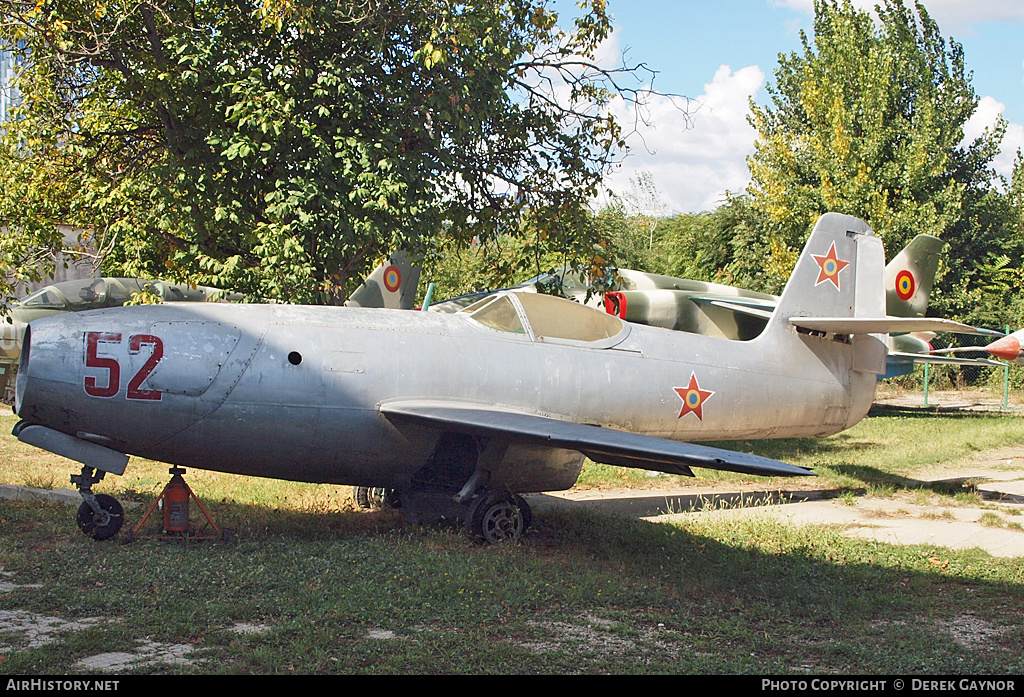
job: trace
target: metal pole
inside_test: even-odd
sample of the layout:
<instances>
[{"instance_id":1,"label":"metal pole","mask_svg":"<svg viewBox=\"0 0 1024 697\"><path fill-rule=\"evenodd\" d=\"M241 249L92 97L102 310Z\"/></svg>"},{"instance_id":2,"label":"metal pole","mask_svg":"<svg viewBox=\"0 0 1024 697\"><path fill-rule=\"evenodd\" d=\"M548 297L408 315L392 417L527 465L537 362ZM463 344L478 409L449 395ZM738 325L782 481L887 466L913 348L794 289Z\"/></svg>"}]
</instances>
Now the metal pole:
<instances>
[{"instance_id":1,"label":"metal pole","mask_svg":"<svg viewBox=\"0 0 1024 697\"><path fill-rule=\"evenodd\" d=\"M432 281L428 286L425 297L424 301L421 308L422 311L427 311L430 305L435 285Z\"/></svg>"},{"instance_id":2,"label":"metal pole","mask_svg":"<svg viewBox=\"0 0 1024 697\"><path fill-rule=\"evenodd\" d=\"M928 406L928 399L929 377L929 364L926 362L924 365L924 406Z\"/></svg>"},{"instance_id":3,"label":"metal pole","mask_svg":"<svg viewBox=\"0 0 1024 697\"><path fill-rule=\"evenodd\" d=\"M1009 361L1004 362L1004 376L1003 385L1004 389L1003 400L1003 410L1008 410L1008 396L1009 374ZM1006 325L1004 333L1008 335L1010 332L1010 327Z\"/></svg>"}]
</instances>

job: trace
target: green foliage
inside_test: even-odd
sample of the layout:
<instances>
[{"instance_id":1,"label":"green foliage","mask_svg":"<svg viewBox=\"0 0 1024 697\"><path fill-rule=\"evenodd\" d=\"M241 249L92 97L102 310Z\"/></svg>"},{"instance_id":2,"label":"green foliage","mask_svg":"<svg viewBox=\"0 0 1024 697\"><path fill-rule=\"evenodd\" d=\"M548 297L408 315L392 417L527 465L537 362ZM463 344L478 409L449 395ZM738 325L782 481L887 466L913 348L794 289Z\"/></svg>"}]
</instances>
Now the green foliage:
<instances>
[{"instance_id":1,"label":"green foliage","mask_svg":"<svg viewBox=\"0 0 1024 697\"><path fill-rule=\"evenodd\" d=\"M434 298L439 300L479 291L493 290L516 285L541 274L569 267L588 278L594 291L598 292L615 284L614 268L609 264L613 254L608 236L615 233L609 230L602 215L593 216L583 208L573 207L546 217L526 215L518 228L463 248L456 239L446 236L438 237L424 261L425 277L435 284ZM556 292L558 288L538 288L544 292ZM421 299L426 289L421 287Z\"/></svg>"},{"instance_id":2,"label":"green foliage","mask_svg":"<svg viewBox=\"0 0 1024 697\"><path fill-rule=\"evenodd\" d=\"M592 53L612 27L603 2L592 1L570 31L558 30L555 16L541 0L491 0L468 4L445 0L306 2L299 0L102 3L91 0L1 0L0 40L27 61L16 81L25 99L2 135L0 214L11 233L1 242L5 267L25 269L29 250L52 246L54 223L73 225L106 251L105 272L187 280L243 291L253 296L311 303L337 303L379 255L398 247L421 252L441 233L460 247L517 230L524 205L556 235L568 230L622 146L618 124L602 109L613 96L637 97L616 83L619 72L596 68ZM556 237L543 243L572 257L587 252L588 245Z\"/></svg>"},{"instance_id":3,"label":"green foliage","mask_svg":"<svg viewBox=\"0 0 1024 697\"><path fill-rule=\"evenodd\" d=\"M764 107L752 104L751 122L758 131L755 153L750 159L752 201L768 223L760 247L770 235L777 235L783 249L800 248L818 215L832 210L865 218L893 254L917 234L926 232L951 242L950 261L943 288L953 288L973 267L972 260L985 259L1003 236L993 198L991 161L1005 132L1003 124L963 147L963 127L978 104L960 45L944 39L920 2L910 11L901 0L887 0L878 7L878 23L868 12L857 10L849 0L816 0L813 44L803 35L803 53L780 56L775 85L769 88L773 105Z\"/></svg>"}]
</instances>

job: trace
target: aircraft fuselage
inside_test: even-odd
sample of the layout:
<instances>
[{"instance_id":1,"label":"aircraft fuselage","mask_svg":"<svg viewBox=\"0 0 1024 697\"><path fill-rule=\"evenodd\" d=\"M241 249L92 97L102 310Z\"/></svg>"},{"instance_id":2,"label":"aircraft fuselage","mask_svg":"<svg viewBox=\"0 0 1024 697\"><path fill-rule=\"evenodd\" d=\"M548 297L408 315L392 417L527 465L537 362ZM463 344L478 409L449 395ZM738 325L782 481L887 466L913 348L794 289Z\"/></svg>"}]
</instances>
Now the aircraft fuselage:
<instances>
[{"instance_id":1,"label":"aircraft fuselage","mask_svg":"<svg viewBox=\"0 0 1024 697\"><path fill-rule=\"evenodd\" d=\"M595 342L544 340L483 326L464 313L452 315L384 309L200 304L185 306L150 306L86 312L33 322L17 389L18 413L25 419L115 450L182 466L302 481L403 488L436 449L438 432L425 428L397 429L378 409L383 402L411 398L450 399L677 440L698 441L828 435L848 427L865 415L874 393L875 373L851 371L855 346L842 337L799 334L791 326L744 343L624 322L618 335ZM505 473L513 491L563 490L575 482L584 458L576 451L513 445L504 458L517 460Z\"/></svg>"}]
</instances>

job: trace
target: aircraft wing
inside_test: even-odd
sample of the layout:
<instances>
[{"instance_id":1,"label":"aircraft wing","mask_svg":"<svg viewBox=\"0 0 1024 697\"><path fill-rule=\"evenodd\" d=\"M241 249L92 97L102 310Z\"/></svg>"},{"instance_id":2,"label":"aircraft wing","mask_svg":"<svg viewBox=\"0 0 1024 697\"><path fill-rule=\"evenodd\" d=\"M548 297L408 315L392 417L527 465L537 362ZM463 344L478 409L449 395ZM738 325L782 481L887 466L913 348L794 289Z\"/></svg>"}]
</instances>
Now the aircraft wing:
<instances>
[{"instance_id":1,"label":"aircraft wing","mask_svg":"<svg viewBox=\"0 0 1024 697\"><path fill-rule=\"evenodd\" d=\"M393 424L400 425L406 423L442 430L483 436L504 437L511 440L579 451L592 460L601 463L692 476L691 466L765 476L812 476L812 471L765 457L690 443L670 440L487 406L435 400L402 401L382 403L378 408Z\"/></svg>"},{"instance_id":2,"label":"aircraft wing","mask_svg":"<svg viewBox=\"0 0 1024 697\"><path fill-rule=\"evenodd\" d=\"M896 334L916 332L946 332L995 336L1002 336L1002 332L984 329L945 319L921 317L848 317L844 318L828 317L809 317L795 316L789 318L790 324L810 330L848 334L870 333L875 334Z\"/></svg>"}]
</instances>

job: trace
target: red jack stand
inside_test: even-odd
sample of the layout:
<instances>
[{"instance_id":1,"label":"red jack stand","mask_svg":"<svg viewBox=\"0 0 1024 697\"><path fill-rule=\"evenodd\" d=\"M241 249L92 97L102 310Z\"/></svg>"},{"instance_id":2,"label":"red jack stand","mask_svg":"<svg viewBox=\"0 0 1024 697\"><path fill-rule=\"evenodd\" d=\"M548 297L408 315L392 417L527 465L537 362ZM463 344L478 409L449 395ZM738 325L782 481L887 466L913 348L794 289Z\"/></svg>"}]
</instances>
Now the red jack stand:
<instances>
[{"instance_id":1,"label":"red jack stand","mask_svg":"<svg viewBox=\"0 0 1024 697\"><path fill-rule=\"evenodd\" d=\"M184 469L173 466L169 471L173 476L160 495L133 530L126 533L126 540L130 542L136 539L148 539L153 536L138 536L139 531L159 504L163 501L163 518L162 535L156 536L163 539L172 538L203 540L217 540L228 541L229 531L218 528L202 503L183 479ZM189 528L189 500L193 498L215 534L198 534Z\"/></svg>"}]
</instances>

